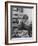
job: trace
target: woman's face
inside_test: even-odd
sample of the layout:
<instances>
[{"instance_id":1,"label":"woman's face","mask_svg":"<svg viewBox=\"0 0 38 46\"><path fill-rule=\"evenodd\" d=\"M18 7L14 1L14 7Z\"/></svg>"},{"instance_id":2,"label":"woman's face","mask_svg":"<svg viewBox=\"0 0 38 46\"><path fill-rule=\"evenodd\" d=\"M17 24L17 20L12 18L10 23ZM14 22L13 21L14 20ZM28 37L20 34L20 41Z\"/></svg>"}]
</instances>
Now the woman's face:
<instances>
[{"instance_id":1,"label":"woman's face","mask_svg":"<svg viewBox=\"0 0 38 46\"><path fill-rule=\"evenodd\" d=\"M27 19L23 19L23 23L27 21Z\"/></svg>"},{"instance_id":2,"label":"woman's face","mask_svg":"<svg viewBox=\"0 0 38 46\"><path fill-rule=\"evenodd\" d=\"M23 22L26 22L28 20L28 16L26 15L24 15L23 18Z\"/></svg>"}]
</instances>

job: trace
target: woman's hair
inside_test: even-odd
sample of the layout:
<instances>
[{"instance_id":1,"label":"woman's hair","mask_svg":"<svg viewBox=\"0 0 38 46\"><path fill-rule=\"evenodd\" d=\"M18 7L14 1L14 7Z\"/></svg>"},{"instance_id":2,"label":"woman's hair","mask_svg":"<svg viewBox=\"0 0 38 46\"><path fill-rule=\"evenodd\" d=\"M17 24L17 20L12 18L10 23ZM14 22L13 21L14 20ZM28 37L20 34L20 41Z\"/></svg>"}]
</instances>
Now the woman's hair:
<instances>
[{"instance_id":1,"label":"woman's hair","mask_svg":"<svg viewBox=\"0 0 38 46\"><path fill-rule=\"evenodd\" d=\"M26 20L29 18L27 17L29 16L25 15L24 14L23 19L27 19Z\"/></svg>"}]
</instances>

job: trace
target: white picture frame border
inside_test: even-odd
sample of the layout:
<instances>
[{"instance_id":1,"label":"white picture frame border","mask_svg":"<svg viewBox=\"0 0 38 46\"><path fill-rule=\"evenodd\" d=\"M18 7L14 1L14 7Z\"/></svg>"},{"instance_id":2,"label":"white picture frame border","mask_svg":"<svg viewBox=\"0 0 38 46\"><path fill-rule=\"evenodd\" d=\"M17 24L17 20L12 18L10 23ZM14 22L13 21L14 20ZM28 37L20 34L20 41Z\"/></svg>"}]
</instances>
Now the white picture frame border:
<instances>
[{"instance_id":1,"label":"white picture frame border","mask_svg":"<svg viewBox=\"0 0 38 46\"><path fill-rule=\"evenodd\" d=\"M36 5L31 3L32 4L26 4L28 3L24 4L26 3L23 4L19 3L21 4L17 3L15 3L11 2L13 3L8 3L8 43L17 43L26 42L24 43L36 42L36 34L37 36L36 32L37 28L35 27L37 26L36 23L37 18L36 17L37 13L36 15ZM12 5L19 6L17 5L22 6L33 6L34 8L34 14L33 12L34 16L34 25L33 23L34 27L34 31L32 32L35 32L31 35L34 37L30 38L25 39L25 38L21 40L16 38L15 40L15 38L11 40L10 39L10 6Z\"/></svg>"}]
</instances>

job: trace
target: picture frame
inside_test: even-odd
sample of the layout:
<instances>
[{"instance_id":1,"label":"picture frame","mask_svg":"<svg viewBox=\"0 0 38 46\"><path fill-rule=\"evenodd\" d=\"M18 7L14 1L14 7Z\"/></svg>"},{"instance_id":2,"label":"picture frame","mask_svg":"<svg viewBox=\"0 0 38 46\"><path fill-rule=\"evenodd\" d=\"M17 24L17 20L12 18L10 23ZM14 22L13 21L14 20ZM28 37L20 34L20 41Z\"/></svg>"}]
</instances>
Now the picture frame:
<instances>
[{"instance_id":1,"label":"picture frame","mask_svg":"<svg viewBox=\"0 0 38 46\"><path fill-rule=\"evenodd\" d=\"M14 1L16 2L10 1L6 1L5 4L5 44L9 45L16 44L23 44L27 43L25 44L30 43L36 43L37 41L37 3L23 2L18 2Z\"/></svg>"}]
</instances>

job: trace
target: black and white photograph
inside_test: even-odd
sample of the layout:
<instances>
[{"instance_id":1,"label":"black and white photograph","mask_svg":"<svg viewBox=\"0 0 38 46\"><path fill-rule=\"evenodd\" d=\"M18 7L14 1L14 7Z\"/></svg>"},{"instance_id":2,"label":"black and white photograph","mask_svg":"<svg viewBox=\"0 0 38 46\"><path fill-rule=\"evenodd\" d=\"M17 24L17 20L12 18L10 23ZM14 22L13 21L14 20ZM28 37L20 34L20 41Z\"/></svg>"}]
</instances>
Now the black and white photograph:
<instances>
[{"instance_id":1,"label":"black and white photograph","mask_svg":"<svg viewBox=\"0 0 38 46\"><path fill-rule=\"evenodd\" d=\"M24 8L21 6L17 7L15 6L11 6L11 23L10 21L11 25L11 28L10 26L11 30L11 38L23 38L24 36L24 38L28 37L32 37L32 11L33 7L28 7L30 8L26 7Z\"/></svg>"},{"instance_id":2,"label":"black and white photograph","mask_svg":"<svg viewBox=\"0 0 38 46\"><path fill-rule=\"evenodd\" d=\"M28 3L24 2L26 3L22 2L6 2L5 7L5 11L6 9L5 14L5 40L6 42L4 43L13 44L26 43L35 43L37 40L37 30L36 25L37 27L36 22L37 24L36 18L37 20L37 7L36 9L37 5L36 3Z\"/></svg>"}]
</instances>

